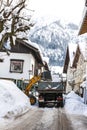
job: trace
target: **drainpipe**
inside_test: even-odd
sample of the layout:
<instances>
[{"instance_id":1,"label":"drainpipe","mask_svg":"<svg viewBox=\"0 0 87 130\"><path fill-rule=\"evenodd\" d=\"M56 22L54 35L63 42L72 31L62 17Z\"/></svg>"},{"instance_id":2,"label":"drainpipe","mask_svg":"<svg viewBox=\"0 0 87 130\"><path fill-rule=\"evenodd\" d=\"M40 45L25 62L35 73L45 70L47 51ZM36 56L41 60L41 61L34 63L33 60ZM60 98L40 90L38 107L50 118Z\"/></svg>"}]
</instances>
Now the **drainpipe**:
<instances>
[{"instance_id":1,"label":"drainpipe","mask_svg":"<svg viewBox=\"0 0 87 130\"><path fill-rule=\"evenodd\" d=\"M86 42L85 49L85 53L86 61L85 59L86 67L86 82L87 80L87 39L86 37ZM86 99L87 101L86 96L86 86L84 89L84 102L86 105ZM86 0L86 2L87 4L87 0Z\"/></svg>"},{"instance_id":2,"label":"drainpipe","mask_svg":"<svg viewBox=\"0 0 87 130\"><path fill-rule=\"evenodd\" d=\"M86 87L84 87L84 102L86 105Z\"/></svg>"},{"instance_id":3,"label":"drainpipe","mask_svg":"<svg viewBox=\"0 0 87 130\"><path fill-rule=\"evenodd\" d=\"M86 104L87 99L86 99L87 97L86 97L87 94L86 95L87 91L86 91L86 87L84 87L84 103ZM86 81L87 81L87 58L86 58ZM87 57L87 56L86 56Z\"/></svg>"}]
</instances>

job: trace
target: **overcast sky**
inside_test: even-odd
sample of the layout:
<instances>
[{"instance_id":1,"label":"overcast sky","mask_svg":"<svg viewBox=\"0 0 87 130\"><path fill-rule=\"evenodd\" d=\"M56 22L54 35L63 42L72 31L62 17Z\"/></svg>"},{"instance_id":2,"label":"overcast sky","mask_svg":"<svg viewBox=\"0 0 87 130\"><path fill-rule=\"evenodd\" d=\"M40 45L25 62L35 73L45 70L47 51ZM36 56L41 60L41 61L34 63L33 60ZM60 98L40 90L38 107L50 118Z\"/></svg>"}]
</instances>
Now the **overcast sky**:
<instances>
[{"instance_id":1,"label":"overcast sky","mask_svg":"<svg viewBox=\"0 0 87 130\"><path fill-rule=\"evenodd\" d=\"M82 14L84 8L85 0L29 0L29 7L30 9L34 9L35 11L35 16L37 16L38 17L47 15L52 16L56 16L60 18L71 22L71 21L77 24L79 24L80 20L81 20Z\"/></svg>"}]
</instances>

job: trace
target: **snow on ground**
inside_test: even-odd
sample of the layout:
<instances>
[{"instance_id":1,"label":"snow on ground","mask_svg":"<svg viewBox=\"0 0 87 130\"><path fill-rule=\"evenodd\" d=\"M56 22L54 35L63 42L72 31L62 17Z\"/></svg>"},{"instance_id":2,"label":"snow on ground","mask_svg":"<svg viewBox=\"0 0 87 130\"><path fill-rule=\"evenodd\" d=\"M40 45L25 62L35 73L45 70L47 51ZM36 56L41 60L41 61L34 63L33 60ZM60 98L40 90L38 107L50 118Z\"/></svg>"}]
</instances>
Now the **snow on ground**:
<instances>
[{"instance_id":1,"label":"snow on ground","mask_svg":"<svg viewBox=\"0 0 87 130\"><path fill-rule=\"evenodd\" d=\"M28 111L29 109L33 109L32 110L37 108L38 110L37 106L31 107L29 101L28 97L11 81L5 80L0 80L0 121L1 121L8 118L13 119L16 117L21 115ZM66 112L72 114L83 115L87 116L87 105L84 104L84 102L83 98L82 98L76 94L74 93L76 92L72 91L68 94L63 96L66 96L64 97L65 99L65 103L64 107ZM49 120L53 120L53 118L54 114L53 111L49 111L49 108L44 108L44 113L45 113L41 120L42 124L44 124L49 121L50 123L51 121ZM47 116L48 114L46 113L50 113L49 115L51 116ZM52 110L57 110L53 108ZM46 119L48 120L45 120Z\"/></svg>"},{"instance_id":2,"label":"snow on ground","mask_svg":"<svg viewBox=\"0 0 87 130\"><path fill-rule=\"evenodd\" d=\"M83 115L87 116L87 105L84 104L84 102L83 98L82 98L76 94L74 93L76 92L72 91L70 93L65 96L65 107L64 105L66 112L67 112L71 114L76 114Z\"/></svg>"},{"instance_id":3,"label":"snow on ground","mask_svg":"<svg viewBox=\"0 0 87 130\"><path fill-rule=\"evenodd\" d=\"M50 126L53 122L54 118L57 114L57 109L53 108L44 108L44 112L42 117L40 121L41 123L42 126L43 124L44 129Z\"/></svg>"},{"instance_id":4,"label":"snow on ground","mask_svg":"<svg viewBox=\"0 0 87 130\"><path fill-rule=\"evenodd\" d=\"M21 115L29 110L30 105L28 97L11 81L7 80L0 80L0 119L9 118L13 118L18 116Z\"/></svg>"}]
</instances>

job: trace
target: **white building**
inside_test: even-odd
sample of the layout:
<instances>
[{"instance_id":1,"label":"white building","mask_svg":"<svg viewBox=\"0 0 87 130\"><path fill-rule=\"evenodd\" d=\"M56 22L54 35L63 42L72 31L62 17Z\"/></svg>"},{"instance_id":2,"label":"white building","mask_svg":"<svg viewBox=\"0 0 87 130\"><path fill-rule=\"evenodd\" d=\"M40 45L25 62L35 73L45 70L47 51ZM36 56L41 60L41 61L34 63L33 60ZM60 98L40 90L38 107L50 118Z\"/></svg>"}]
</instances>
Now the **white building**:
<instances>
[{"instance_id":1,"label":"white building","mask_svg":"<svg viewBox=\"0 0 87 130\"><path fill-rule=\"evenodd\" d=\"M10 55L7 55L6 51L4 49L0 50L0 78L3 79L10 79L18 83L19 84L23 82L23 83L27 81L29 81L29 80L32 76L36 75L43 70L44 66L40 52L38 48L33 45L30 44L24 41L18 40L17 40L15 45L12 46L10 51Z\"/></svg>"},{"instance_id":2,"label":"white building","mask_svg":"<svg viewBox=\"0 0 87 130\"><path fill-rule=\"evenodd\" d=\"M72 85L74 81L74 71L75 69L71 66L73 65L73 61L74 59L77 47L77 44L70 43L67 47L67 49L65 59L63 70L63 73L67 74L66 75L67 80L66 81L66 93L67 93L73 90L73 86Z\"/></svg>"}]
</instances>

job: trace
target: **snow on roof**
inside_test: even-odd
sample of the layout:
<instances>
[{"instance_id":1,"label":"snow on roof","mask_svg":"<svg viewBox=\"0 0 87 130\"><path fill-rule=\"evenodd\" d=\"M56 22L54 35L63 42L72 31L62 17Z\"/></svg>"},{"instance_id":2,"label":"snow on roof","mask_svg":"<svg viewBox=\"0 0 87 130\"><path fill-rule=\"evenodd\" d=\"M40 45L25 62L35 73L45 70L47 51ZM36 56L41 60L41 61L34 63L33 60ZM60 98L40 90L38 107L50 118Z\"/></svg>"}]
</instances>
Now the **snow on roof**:
<instances>
[{"instance_id":1,"label":"snow on roof","mask_svg":"<svg viewBox=\"0 0 87 130\"><path fill-rule=\"evenodd\" d=\"M82 98L76 94L74 93L76 92L72 91L67 95L65 97L65 106L64 107L66 111L67 112L71 114L74 114L83 115L87 116L87 105L84 104L83 99L84 98Z\"/></svg>"},{"instance_id":2,"label":"snow on roof","mask_svg":"<svg viewBox=\"0 0 87 130\"><path fill-rule=\"evenodd\" d=\"M6 117L7 118L13 118L23 114L24 113L29 110L30 105L28 97L11 81L9 80L1 80L0 78L0 119L2 119Z\"/></svg>"},{"instance_id":3,"label":"snow on roof","mask_svg":"<svg viewBox=\"0 0 87 130\"><path fill-rule=\"evenodd\" d=\"M78 42L80 50L84 57L85 59L87 55L85 54L87 53L86 50L87 52L86 48L87 44L86 46L87 42L85 39L83 42L79 42L79 44Z\"/></svg>"},{"instance_id":4,"label":"snow on roof","mask_svg":"<svg viewBox=\"0 0 87 130\"><path fill-rule=\"evenodd\" d=\"M49 58L47 57L43 57L43 61L45 61L48 65L49 61Z\"/></svg>"},{"instance_id":5,"label":"snow on roof","mask_svg":"<svg viewBox=\"0 0 87 130\"><path fill-rule=\"evenodd\" d=\"M34 47L39 50L40 50L40 49L37 43L32 42L29 40L22 40L24 41L28 44Z\"/></svg>"},{"instance_id":6,"label":"snow on roof","mask_svg":"<svg viewBox=\"0 0 87 130\"><path fill-rule=\"evenodd\" d=\"M29 41L31 40L26 41L28 40L24 40L26 43L36 48L37 50L38 48L38 52L39 52L42 59L42 60L47 62L48 64L49 60L47 57L44 57L42 51L40 47L37 43L33 42Z\"/></svg>"},{"instance_id":7,"label":"snow on roof","mask_svg":"<svg viewBox=\"0 0 87 130\"><path fill-rule=\"evenodd\" d=\"M69 47L69 50L70 62L71 67L75 56L75 55L77 47L77 44L71 43L70 43L68 47Z\"/></svg>"},{"instance_id":8,"label":"snow on roof","mask_svg":"<svg viewBox=\"0 0 87 130\"><path fill-rule=\"evenodd\" d=\"M87 7L85 6L83 10L82 17L82 18L79 25L79 31L78 35L81 35L82 34L81 29L82 31L82 25L84 21L86 15Z\"/></svg>"}]
</instances>

